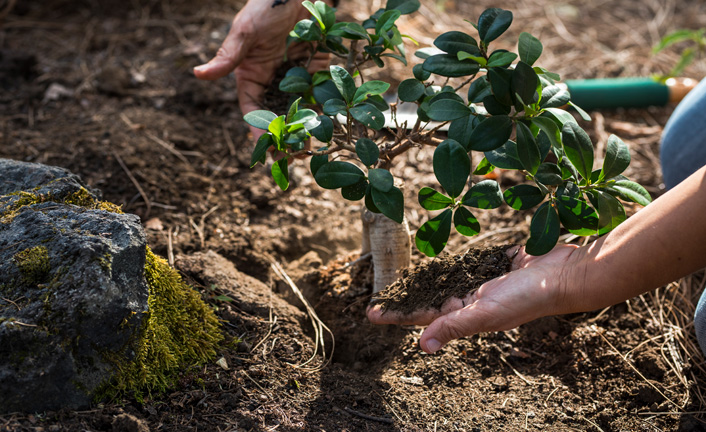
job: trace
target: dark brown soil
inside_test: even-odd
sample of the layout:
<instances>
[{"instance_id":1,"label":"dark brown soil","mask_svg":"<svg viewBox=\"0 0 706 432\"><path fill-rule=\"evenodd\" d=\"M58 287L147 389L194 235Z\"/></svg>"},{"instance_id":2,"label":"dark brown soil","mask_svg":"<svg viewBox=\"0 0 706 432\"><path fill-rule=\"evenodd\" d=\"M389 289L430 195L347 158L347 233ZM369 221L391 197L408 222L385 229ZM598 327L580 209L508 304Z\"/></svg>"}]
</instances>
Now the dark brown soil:
<instances>
[{"instance_id":1,"label":"dark brown soil","mask_svg":"<svg viewBox=\"0 0 706 432\"><path fill-rule=\"evenodd\" d=\"M509 246L500 246L483 249L471 249L460 255L446 255L424 263L412 269L405 269L397 281L372 297L371 304L380 304L383 311L398 311L406 315L421 309L434 309L441 310L443 304L449 299L453 297L460 299L473 292L486 282L510 271L512 263L506 252Z\"/></svg>"},{"instance_id":2,"label":"dark brown soil","mask_svg":"<svg viewBox=\"0 0 706 432\"><path fill-rule=\"evenodd\" d=\"M166 394L154 394L142 405L129 396L83 409L0 416L0 431L496 431L537 430L650 431L702 430L706 382L703 358L695 344L690 316L704 283L703 273L603 311L542 319L505 333L483 334L455 341L433 356L418 349L419 327L373 327L364 316L371 294L370 263L345 266L359 257L360 207L314 185L304 161L293 165L290 191L280 192L265 167L247 168L253 143L238 108L234 81L198 82L190 71L215 53L242 1L132 0L128 1L46 0L39 2L18 2L0 25L0 156L61 166L81 175L90 185L103 190L105 198L142 217L152 250L168 258L217 310L227 337L215 362L185 370L178 385ZM706 27L706 5L695 1L645 2L638 0L595 2L536 0L516 3L512 36L528 30L546 45L540 63L567 78L645 75L669 70L678 57L678 47L652 58L651 45L672 29ZM631 146L633 161L627 174L657 196L663 191L658 161L660 132L674 107L591 112L594 122L585 125L598 149L604 149L609 133L616 133ZM463 21L498 3L488 0L468 2L423 0L422 12L403 21L402 31L427 46L443 30L471 28ZM524 244L529 233L527 214L503 207L477 215L484 232L470 239L451 236L449 254L500 244ZM431 149L410 151L392 170L409 181L405 189L409 223L414 230L429 216L414 205L418 188L436 183L424 160L430 160ZM384 5L382 0L345 0L342 11L358 18ZM409 70L388 61L384 71L366 70L366 76L398 79ZM282 267L313 306L314 318L273 265ZM706 65L697 62L686 73L698 79L706 74ZM500 180L504 188L524 179L504 172ZM415 252L415 265L429 261ZM560 241L583 241L564 234Z\"/></svg>"}]
</instances>

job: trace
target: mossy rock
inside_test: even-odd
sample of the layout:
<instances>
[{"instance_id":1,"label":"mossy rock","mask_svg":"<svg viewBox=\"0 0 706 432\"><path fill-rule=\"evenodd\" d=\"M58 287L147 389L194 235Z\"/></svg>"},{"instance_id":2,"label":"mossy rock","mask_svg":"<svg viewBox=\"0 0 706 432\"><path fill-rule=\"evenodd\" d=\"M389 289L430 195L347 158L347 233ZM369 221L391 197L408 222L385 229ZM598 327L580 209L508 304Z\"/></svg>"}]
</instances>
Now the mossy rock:
<instances>
[{"instance_id":1,"label":"mossy rock","mask_svg":"<svg viewBox=\"0 0 706 432\"><path fill-rule=\"evenodd\" d=\"M85 187L77 177L50 166L43 175L40 165L0 160L0 282L0 413L19 411L31 412L67 408L83 408L100 398L128 394L141 398L146 394L163 391L173 383L179 371L187 366L200 364L212 358L222 337L216 317L197 292L183 282L176 271L149 250L138 216L122 213L117 206L100 201L98 194ZM9 180L6 171L18 176L26 164L32 178L48 182ZM10 190L8 182L22 185L27 190Z\"/></svg>"}]
</instances>

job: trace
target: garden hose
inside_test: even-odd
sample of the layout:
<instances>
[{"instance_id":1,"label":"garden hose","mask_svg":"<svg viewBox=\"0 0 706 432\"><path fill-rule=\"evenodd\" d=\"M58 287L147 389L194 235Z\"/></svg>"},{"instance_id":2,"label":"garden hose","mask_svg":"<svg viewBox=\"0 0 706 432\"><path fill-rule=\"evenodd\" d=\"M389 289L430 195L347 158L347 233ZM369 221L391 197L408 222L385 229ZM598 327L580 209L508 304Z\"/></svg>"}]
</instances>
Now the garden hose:
<instances>
[{"instance_id":1,"label":"garden hose","mask_svg":"<svg viewBox=\"0 0 706 432\"><path fill-rule=\"evenodd\" d=\"M651 78L605 78L601 79L568 80L563 84L568 90L571 95L571 102L585 110L621 107L625 108L655 106L664 106L670 103L679 102L692 89L696 86L697 81L689 78L670 78L663 83L657 81Z\"/></svg>"}]
</instances>

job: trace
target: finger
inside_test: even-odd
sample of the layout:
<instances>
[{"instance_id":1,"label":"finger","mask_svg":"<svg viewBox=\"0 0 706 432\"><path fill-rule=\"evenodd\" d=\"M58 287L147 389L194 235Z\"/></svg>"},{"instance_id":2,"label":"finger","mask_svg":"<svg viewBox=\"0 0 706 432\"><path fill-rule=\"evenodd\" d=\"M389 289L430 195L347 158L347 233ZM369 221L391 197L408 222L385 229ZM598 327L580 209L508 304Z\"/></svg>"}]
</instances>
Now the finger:
<instances>
[{"instance_id":1,"label":"finger","mask_svg":"<svg viewBox=\"0 0 706 432\"><path fill-rule=\"evenodd\" d=\"M423 333L420 339L420 345L423 350L428 353L433 353L437 351L450 341L459 338L472 335L484 330L488 326L485 322L489 317L483 313L474 304L464 308L442 316L433 321Z\"/></svg>"},{"instance_id":2,"label":"finger","mask_svg":"<svg viewBox=\"0 0 706 432\"><path fill-rule=\"evenodd\" d=\"M428 308L419 310L406 314L392 310L385 310L378 304L368 307L367 314L369 321L373 324L414 325L427 325L439 317L462 308L471 302L471 296L469 295L462 299L456 298L451 298L444 303L441 309Z\"/></svg>"},{"instance_id":3,"label":"finger","mask_svg":"<svg viewBox=\"0 0 706 432\"><path fill-rule=\"evenodd\" d=\"M207 80L213 80L221 78L227 75L235 69L242 61L249 51L253 44L253 38L246 36L250 34L234 21L229 32L215 56L207 63L194 68L194 74L198 79Z\"/></svg>"}]
</instances>

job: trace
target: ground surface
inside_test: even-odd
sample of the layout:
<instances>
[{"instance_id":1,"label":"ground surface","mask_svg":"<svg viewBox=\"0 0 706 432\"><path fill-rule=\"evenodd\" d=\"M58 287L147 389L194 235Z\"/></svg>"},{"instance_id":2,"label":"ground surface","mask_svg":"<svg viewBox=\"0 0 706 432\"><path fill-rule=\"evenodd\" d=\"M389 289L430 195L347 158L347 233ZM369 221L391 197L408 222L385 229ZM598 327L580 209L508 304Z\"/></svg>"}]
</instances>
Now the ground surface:
<instances>
[{"instance_id":1,"label":"ground surface","mask_svg":"<svg viewBox=\"0 0 706 432\"><path fill-rule=\"evenodd\" d=\"M234 81L197 82L189 71L215 52L241 2L132 0L123 2L50 0L39 2L18 2L0 26L0 156L67 167L104 192L105 198L142 217L153 250L169 258L218 310L229 339L220 352L229 369L214 363L186 372L173 392L152 397L143 406L128 398L96 406L89 410L0 416L0 430L73 431L298 431L398 431L599 430L606 431L701 430L706 380L689 317L703 284L702 276L694 276L603 311L538 320L509 332L480 335L451 343L436 355L425 355L417 346L420 328L376 328L368 324L363 314L370 297L369 265L343 266L357 257L361 209L314 185L304 163L294 171L291 191L280 193L263 168L247 169L252 144L237 106ZM700 2L677 0L667 2L627 0L608 2L529 0L509 6L516 12L511 34L527 31L543 40L546 52L539 64L568 78L644 75L667 71L677 58L676 50L652 58L649 48L671 29L706 27L706 7ZM599 149L613 132L630 144L635 158L628 174L656 196L663 192L658 162L659 135L673 107L593 112L594 121L586 126ZM461 2L427 0L420 13L406 20L403 29L425 46L447 28L469 29L462 19L474 19L491 1ZM526 216L504 207L482 215L483 234L471 240L453 239L449 251L464 252L468 247L520 243L529 235ZM399 175L425 182L433 177L415 162L426 155L420 151L393 168ZM381 0L342 1L344 13L360 18L381 6ZM285 280L283 272L292 277L318 315L317 325ZM414 230L427 217L412 208L417 180L408 183L409 220ZM390 65L382 74L395 80L405 68ZM703 63L687 70L695 79L705 76Z\"/></svg>"}]
</instances>

